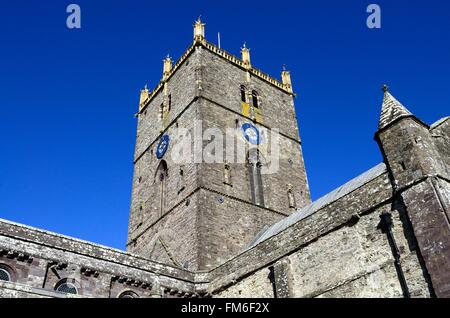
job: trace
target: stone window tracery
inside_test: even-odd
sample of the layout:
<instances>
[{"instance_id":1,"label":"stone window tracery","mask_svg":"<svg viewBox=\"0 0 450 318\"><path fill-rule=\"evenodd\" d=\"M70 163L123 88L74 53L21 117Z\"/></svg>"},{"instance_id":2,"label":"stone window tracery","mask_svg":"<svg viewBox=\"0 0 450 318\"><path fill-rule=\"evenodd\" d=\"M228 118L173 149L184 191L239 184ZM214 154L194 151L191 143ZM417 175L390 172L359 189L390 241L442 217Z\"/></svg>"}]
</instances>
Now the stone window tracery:
<instances>
[{"instance_id":1,"label":"stone window tracery","mask_svg":"<svg viewBox=\"0 0 450 318\"><path fill-rule=\"evenodd\" d=\"M63 279L57 285L56 284L55 291L63 293L72 294L78 294L78 289L75 285L74 282L76 281L73 279Z\"/></svg>"},{"instance_id":2,"label":"stone window tracery","mask_svg":"<svg viewBox=\"0 0 450 318\"><path fill-rule=\"evenodd\" d=\"M4 268L0 268L0 281L11 281L11 276L9 272L10 271L8 271Z\"/></svg>"}]
</instances>

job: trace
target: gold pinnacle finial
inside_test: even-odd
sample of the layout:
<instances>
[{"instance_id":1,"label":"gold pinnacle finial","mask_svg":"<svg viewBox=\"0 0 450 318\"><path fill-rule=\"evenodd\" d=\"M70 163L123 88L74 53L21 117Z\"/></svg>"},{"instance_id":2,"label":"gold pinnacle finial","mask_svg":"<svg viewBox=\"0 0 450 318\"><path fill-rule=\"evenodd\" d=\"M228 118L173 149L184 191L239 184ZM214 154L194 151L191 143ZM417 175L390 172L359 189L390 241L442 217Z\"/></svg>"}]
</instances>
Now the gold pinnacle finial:
<instances>
[{"instance_id":1,"label":"gold pinnacle finial","mask_svg":"<svg viewBox=\"0 0 450 318\"><path fill-rule=\"evenodd\" d=\"M140 93L139 107L142 107L143 103L147 100L149 92L148 93L147 82L144 87L145 88L141 90Z\"/></svg>"},{"instance_id":2,"label":"gold pinnacle finial","mask_svg":"<svg viewBox=\"0 0 450 318\"><path fill-rule=\"evenodd\" d=\"M388 92L388 87L385 83L384 85L383 83L382 90L384 93Z\"/></svg>"},{"instance_id":3,"label":"gold pinnacle finial","mask_svg":"<svg viewBox=\"0 0 450 318\"><path fill-rule=\"evenodd\" d=\"M243 46L241 49L241 55L242 61L247 69L251 67L250 58L250 50L251 49L247 48L246 41L245 43L244 41Z\"/></svg>"},{"instance_id":4,"label":"gold pinnacle finial","mask_svg":"<svg viewBox=\"0 0 450 318\"><path fill-rule=\"evenodd\" d=\"M290 72L286 70L286 66L284 64L282 70L281 74L282 82L285 87L288 91L292 93L292 85L291 76Z\"/></svg>"},{"instance_id":5,"label":"gold pinnacle finial","mask_svg":"<svg viewBox=\"0 0 450 318\"><path fill-rule=\"evenodd\" d=\"M205 25L201 20L201 16L200 14L197 21L195 21L194 28L194 40L202 40L205 36Z\"/></svg>"},{"instance_id":6,"label":"gold pinnacle finial","mask_svg":"<svg viewBox=\"0 0 450 318\"><path fill-rule=\"evenodd\" d=\"M163 63L163 79L167 79L168 76L172 69L173 63L171 58L169 54L164 58Z\"/></svg>"}]
</instances>

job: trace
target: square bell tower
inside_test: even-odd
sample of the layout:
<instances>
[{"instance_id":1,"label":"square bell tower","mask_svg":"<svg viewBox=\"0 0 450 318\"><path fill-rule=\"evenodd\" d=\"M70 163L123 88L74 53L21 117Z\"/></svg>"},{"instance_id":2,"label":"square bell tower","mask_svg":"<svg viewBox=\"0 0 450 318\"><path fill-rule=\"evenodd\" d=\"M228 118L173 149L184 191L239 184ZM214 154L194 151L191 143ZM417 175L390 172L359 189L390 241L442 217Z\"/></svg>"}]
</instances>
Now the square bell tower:
<instances>
[{"instance_id":1,"label":"square bell tower","mask_svg":"<svg viewBox=\"0 0 450 318\"><path fill-rule=\"evenodd\" d=\"M289 72L283 69L281 82L253 67L250 61L250 50L244 45L241 50L241 59L205 40L205 24L199 19L194 26L194 40L175 64L169 56L164 59L162 80L151 92L144 88L140 96L134 163L134 172L127 247L128 251L159 262L181 267L194 271L211 269L240 253L262 229L284 218L296 210L310 203L310 194L304 164L294 106L294 96Z\"/></svg>"}]
</instances>

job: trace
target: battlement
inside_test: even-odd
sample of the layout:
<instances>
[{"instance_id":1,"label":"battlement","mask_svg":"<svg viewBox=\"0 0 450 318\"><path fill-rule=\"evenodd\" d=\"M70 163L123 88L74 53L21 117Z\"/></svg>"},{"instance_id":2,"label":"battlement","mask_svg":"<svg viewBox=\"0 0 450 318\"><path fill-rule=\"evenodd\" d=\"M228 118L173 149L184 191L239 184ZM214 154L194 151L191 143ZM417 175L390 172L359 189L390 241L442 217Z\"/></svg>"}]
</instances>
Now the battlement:
<instances>
[{"instance_id":1,"label":"battlement","mask_svg":"<svg viewBox=\"0 0 450 318\"><path fill-rule=\"evenodd\" d=\"M278 88L288 94L294 95L290 82L288 83L284 83L262 71L254 67L249 63L247 63L242 59L234 55L206 40L204 36L198 36L194 38L194 42L189 46L169 71L163 75L162 79L152 91L146 92L147 96L142 97L139 107L139 113L145 109L156 94L164 87L164 83L168 81L172 76L196 48L200 46L230 62L234 65L247 71L252 75Z\"/></svg>"}]
</instances>

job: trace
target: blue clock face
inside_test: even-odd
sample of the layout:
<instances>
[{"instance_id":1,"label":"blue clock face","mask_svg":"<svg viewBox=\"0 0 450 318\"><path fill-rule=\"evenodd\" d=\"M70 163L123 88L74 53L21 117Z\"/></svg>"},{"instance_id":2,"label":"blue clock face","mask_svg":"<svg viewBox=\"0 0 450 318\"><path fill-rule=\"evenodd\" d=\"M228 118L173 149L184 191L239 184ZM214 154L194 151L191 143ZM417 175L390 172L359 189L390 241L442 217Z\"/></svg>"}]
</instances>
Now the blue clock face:
<instances>
[{"instance_id":1,"label":"blue clock face","mask_svg":"<svg viewBox=\"0 0 450 318\"><path fill-rule=\"evenodd\" d=\"M160 140L156 148L156 156L159 160L160 159L163 157L167 150L169 145L169 141L170 141L169 135L163 135Z\"/></svg>"},{"instance_id":2,"label":"blue clock face","mask_svg":"<svg viewBox=\"0 0 450 318\"><path fill-rule=\"evenodd\" d=\"M253 125L249 123L244 123L241 128L242 130L242 132L246 140L252 144L257 145L259 145L261 141L259 130Z\"/></svg>"}]
</instances>

